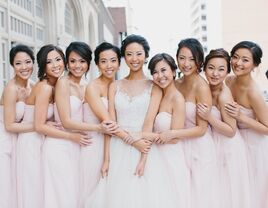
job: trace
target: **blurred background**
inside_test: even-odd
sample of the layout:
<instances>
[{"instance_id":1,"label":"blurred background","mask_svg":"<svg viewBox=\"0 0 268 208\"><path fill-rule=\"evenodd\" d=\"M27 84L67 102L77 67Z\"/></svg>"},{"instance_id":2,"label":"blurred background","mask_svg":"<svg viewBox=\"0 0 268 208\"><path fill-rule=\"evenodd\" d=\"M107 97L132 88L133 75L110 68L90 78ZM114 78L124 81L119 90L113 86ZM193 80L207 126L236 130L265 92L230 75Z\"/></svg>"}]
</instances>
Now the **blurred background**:
<instances>
[{"instance_id":1,"label":"blurred background","mask_svg":"<svg viewBox=\"0 0 268 208\"><path fill-rule=\"evenodd\" d=\"M122 39L131 34L138 34L144 36L148 41L151 47L150 57L159 52L167 52L175 58L177 46L181 39L192 37L197 38L203 45L205 53L216 48L225 48L228 52L237 43L243 40L250 40L259 44L263 50L262 64L252 73L268 103L268 81L264 73L268 70L268 0L238 0L234 1L228 0L167 0L163 1L147 0L0 0L0 93L8 81L13 75L13 70L9 63L9 49L20 42L31 47L35 53L45 44L51 43L60 46L64 51L71 41L79 40L88 43L93 51L100 42L108 41L120 47ZM88 75L85 81L89 81L98 75L98 70L92 62ZM123 77L128 72L123 62L117 75L118 79ZM37 78L35 70L32 77L33 83Z\"/></svg>"}]
</instances>

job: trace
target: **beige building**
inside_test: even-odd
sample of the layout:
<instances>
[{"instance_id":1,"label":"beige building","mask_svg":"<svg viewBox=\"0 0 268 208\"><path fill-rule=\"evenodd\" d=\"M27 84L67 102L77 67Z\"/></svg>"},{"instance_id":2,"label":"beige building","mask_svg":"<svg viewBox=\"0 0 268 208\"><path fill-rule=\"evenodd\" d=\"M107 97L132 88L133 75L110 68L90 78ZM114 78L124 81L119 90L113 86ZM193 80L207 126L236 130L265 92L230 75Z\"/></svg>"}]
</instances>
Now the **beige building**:
<instances>
[{"instance_id":1,"label":"beige building","mask_svg":"<svg viewBox=\"0 0 268 208\"><path fill-rule=\"evenodd\" d=\"M192 0L191 5L191 30L192 36L198 38L204 46L205 51L208 52L212 49L222 47L229 51L237 43L243 40L250 40L259 44L263 51L262 64L254 71L254 76L260 85L261 90L268 92L268 81L266 78L265 73L268 68L268 15L267 11L268 5L268 0L255 0L257 1L243 0L234 1L228 0Z\"/></svg>"},{"instance_id":2,"label":"beige building","mask_svg":"<svg viewBox=\"0 0 268 208\"><path fill-rule=\"evenodd\" d=\"M2 92L3 88L7 82L13 75L13 71L9 63L9 51L13 45L20 43L28 45L33 49L35 53L38 51L41 46L48 43L52 43L59 46L64 50L69 43L76 40L83 41L89 44L93 50L101 42L105 40L118 45L120 35L115 26L117 24L112 15L102 2L102 0L0 0L0 65L1 69L0 74L0 92ZM93 63L89 75L89 80L98 75L98 73ZM36 80L36 70L33 74L33 80ZM121 33L126 31L126 25L125 28L123 26ZM116 12L124 12L124 9L122 9Z\"/></svg>"}]
</instances>

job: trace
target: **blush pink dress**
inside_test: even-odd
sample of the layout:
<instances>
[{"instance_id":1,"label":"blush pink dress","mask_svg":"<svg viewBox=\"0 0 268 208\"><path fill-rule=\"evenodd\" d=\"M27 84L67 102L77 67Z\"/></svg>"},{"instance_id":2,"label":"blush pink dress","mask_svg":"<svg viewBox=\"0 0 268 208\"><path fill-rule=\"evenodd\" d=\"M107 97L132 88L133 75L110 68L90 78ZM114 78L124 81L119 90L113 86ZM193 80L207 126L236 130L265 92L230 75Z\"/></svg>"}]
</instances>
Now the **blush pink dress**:
<instances>
[{"instance_id":1,"label":"blush pink dress","mask_svg":"<svg viewBox=\"0 0 268 208\"><path fill-rule=\"evenodd\" d=\"M249 169L250 185L252 200L252 207L257 208L264 208L268 207L268 136L259 133L249 128L242 123L238 122L238 126L241 134L245 142L247 150L248 162ZM244 108L246 107L241 106L241 112L249 117L256 118L256 117L252 109Z\"/></svg>"},{"instance_id":2,"label":"blush pink dress","mask_svg":"<svg viewBox=\"0 0 268 208\"><path fill-rule=\"evenodd\" d=\"M219 203L218 184L218 173L216 157L216 150L215 145L212 138L211 133L210 127L208 127L207 132L203 136L196 138L188 138L184 139L184 148L187 164L190 170L191 178L191 208L212 208L219 207ZM191 102L186 102L186 115L185 128L191 128L196 126L196 104Z\"/></svg>"},{"instance_id":3,"label":"blush pink dress","mask_svg":"<svg viewBox=\"0 0 268 208\"><path fill-rule=\"evenodd\" d=\"M16 208L16 170L16 149L17 134L10 133L6 131L4 123L4 107L0 104L0 208ZM16 115L15 122L21 122L22 118L23 118L24 112L25 103L19 100L16 104Z\"/></svg>"},{"instance_id":4,"label":"blush pink dress","mask_svg":"<svg viewBox=\"0 0 268 208\"><path fill-rule=\"evenodd\" d=\"M18 204L18 208L31 208L42 207L43 201L43 173L41 164L42 160L41 156L42 154L42 147L44 139L44 136L35 132L28 132L26 133L21 133L18 135L17 150L17 190ZM25 111L22 123L34 123L34 113L35 105L25 105ZM47 120L51 119L53 115L53 106L51 103L48 107Z\"/></svg>"},{"instance_id":5,"label":"blush pink dress","mask_svg":"<svg viewBox=\"0 0 268 208\"><path fill-rule=\"evenodd\" d=\"M80 208L84 208L86 198L92 193L101 177L100 173L103 160L104 140L104 135L100 133L96 132L88 132L91 138L92 144L85 147L81 147L80 164L81 171L80 182ZM84 103L83 108L83 114L84 122L91 124L99 124L100 122L89 106L88 103ZM107 98L103 97L102 96L102 101L108 110L108 103Z\"/></svg>"},{"instance_id":6,"label":"blush pink dress","mask_svg":"<svg viewBox=\"0 0 268 208\"><path fill-rule=\"evenodd\" d=\"M43 147L43 160L44 182L44 201L43 208L78 208L79 190L79 177L80 167L79 163L80 153L80 145L64 138L60 138L46 137ZM75 96L70 96L70 107L71 119L81 122L83 117L83 101ZM54 104L54 112L55 122L61 123L58 112L56 104Z\"/></svg>"},{"instance_id":7,"label":"blush pink dress","mask_svg":"<svg viewBox=\"0 0 268 208\"><path fill-rule=\"evenodd\" d=\"M168 172L168 176L171 181L173 185L174 191L176 194L178 202L178 208L190 208L190 172L186 164L186 161L184 156L183 145L183 141L179 141L175 144L158 145L158 150L159 148L160 155L164 162L165 168ZM161 132L165 131L170 130L171 126L171 122L172 116L170 113L164 112L159 112L155 119L154 128L154 132Z\"/></svg>"},{"instance_id":8,"label":"blush pink dress","mask_svg":"<svg viewBox=\"0 0 268 208\"><path fill-rule=\"evenodd\" d=\"M249 180L246 150L244 141L237 129L235 136L231 138L225 136L218 132L212 126L212 133L214 141L216 145L217 154L218 154L217 161L218 159L217 165L218 164L220 180L219 183L220 197L221 195L220 202L221 208L250 208L250 197ZM221 120L221 114L216 106L212 106L211 112L213 116L220 120Z\"/></svg>"}]
</instances>

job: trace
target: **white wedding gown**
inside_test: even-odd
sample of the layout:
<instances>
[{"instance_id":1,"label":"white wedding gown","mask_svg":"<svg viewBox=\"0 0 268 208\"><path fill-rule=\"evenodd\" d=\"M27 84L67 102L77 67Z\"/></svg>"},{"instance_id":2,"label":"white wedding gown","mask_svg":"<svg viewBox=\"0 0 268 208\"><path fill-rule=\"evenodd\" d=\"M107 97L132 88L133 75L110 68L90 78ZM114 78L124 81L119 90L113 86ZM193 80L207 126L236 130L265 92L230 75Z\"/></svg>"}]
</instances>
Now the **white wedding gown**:
<instances>
[{"instance_id":1,"label":"white wedding gown","mask_svg":"<svg viewBox=\"0 0 268 208\"><path fill-rule=\"evenodd\" d=\"M166 171L165 166L156 146L157 145L152 145L151 149L148 155L144 175L141 177L134 175L135 170L141 155L139 151L132 146L124 143L121 139L112 136L110 144L110 160L108 176L107 178L101 180L93 193L87 198L86 208L168 208L178 208L176 201L176 197L174 193L173 187ZM115 96L115 105L117 121L121 128L130 132L141 132L145 117L150 101L152 85L152 82L148 80L138 81L135 82L141 82L136 86L140 88L139 93L132 96L125 90L127 86L130 90L132 81L124 80L117 81L117 90ZM138 88L131 88L136 90Z\"/></svg>"}]
</instances>

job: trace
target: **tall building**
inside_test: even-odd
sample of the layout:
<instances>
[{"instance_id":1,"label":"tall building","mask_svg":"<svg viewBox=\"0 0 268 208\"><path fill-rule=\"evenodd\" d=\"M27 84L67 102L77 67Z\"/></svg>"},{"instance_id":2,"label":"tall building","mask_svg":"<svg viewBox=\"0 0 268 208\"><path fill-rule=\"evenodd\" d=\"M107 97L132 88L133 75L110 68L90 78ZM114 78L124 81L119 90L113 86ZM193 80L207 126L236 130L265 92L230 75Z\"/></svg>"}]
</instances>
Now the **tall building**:
<instances>
[{"instance_id":1,"label":"tall building","mask_svg":"<svg viewBox=\"0 0 268 208\"><path fill-rule=\"evenodd\" d=\"M104 40L117 44L120 33L118 35L115 27L116 23L108 9L104 5L102 0L0 0L0 69L0 92L1 92L6 83L13 75L13 71L9 63L9 51L14 44L22 43L31 47L34 51L36 53L42 45L50 43L60 46L64 51L71 41L83 41L89 44L93 51L97 45ZM90 79L98 75L98 72L93 64L92 64L89 74ZM36 71L34 71L32 79L36 81Z\"/></svg>"},{"instance_id":2,"label":"tall building","mask_svg":"<svg viewBox=\"0 0 268 208\"><path fill-rule=\"evenodd\" d=\"M254 76L260 85L260 88L264 91L268 91L268 81L266 78L265 73L268 68L268 20L268 14L267 12L268 4L267 0L255 0L257 1L243 0L234 1L228 0L191 0L191 10L190 14L191 22L191 35L199 40L203 44L205 52L208 53L211 49L223 47L228 51L237 43L243 40L250 40L259 44L263 51L262 64L254 71Z\"/></svg>"}]
</instances>

